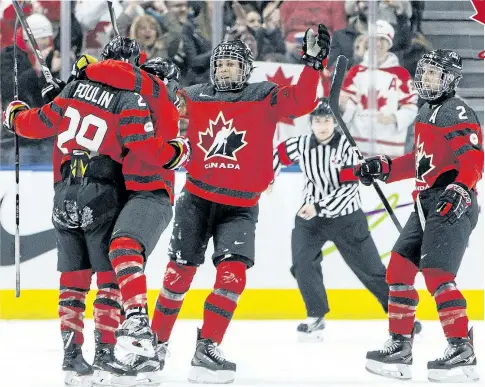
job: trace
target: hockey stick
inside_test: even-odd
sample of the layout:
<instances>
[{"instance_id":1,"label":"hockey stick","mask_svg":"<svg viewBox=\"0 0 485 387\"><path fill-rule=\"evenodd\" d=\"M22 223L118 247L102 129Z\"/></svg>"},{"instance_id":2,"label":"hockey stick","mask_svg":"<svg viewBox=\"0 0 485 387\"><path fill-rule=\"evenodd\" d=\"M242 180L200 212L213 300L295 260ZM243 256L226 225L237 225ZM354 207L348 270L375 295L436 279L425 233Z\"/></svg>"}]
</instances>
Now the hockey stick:
<instances>
[{"instance_id":1,"label":"hockey stick","mask_svg":"<svg viewBox=\"0 0 485 387\"><path fill-rule=\"evenodd\" d=\"M115 32L115 36L120 36L120 34L117 26L116 17L113 7L112 1L107 1L109 11L112 25L114 32Z\"/></svg>"},{"instance_id":2,"label":"hockey stick","mask_svg":"<svg viewBox=\"0 0 485 387\"><path fill-rule=\"evenodd\" d=\"M17 0L12 0L13 5L17 14L17 16L23 28L26 33L35 55L41 67L41 70L47 82L56 86L57 86L49 69L47 66L45 61L40 51L37 43L28 24L24 13Z\"/></svg>"},{"instance_id":3,"label":"hockey stick","mask_svg":"<svg viewBox=\"0 0 485 387\"><path fill-rule=\"evenodd\" d=\"M332 112L338 124L352 147L354 152L357 154L359 161L364 161L364 157L358 148L355 141L349 131L341 116L339 108L339 103L340 91L342 86L348 63L348 59L344 55L339 55L335 65L331 87L329 101ZM393 210L379 186L374 180L372 184L385 208L399 232L402 232L402 227Z\"/></svg>"},{"instance_id":4,"label":"hockey stick","mask_svg":"<svg viewBox=\"0 0 485 387\"><path fill-rule=\"evenodd\" d=\"M14 244L15 269L16 273L16 298L20 297L20 244L19 221L19 180L20 168L19 141L17 133L15 131L14 135L15 163L16 196L15 202L16 226ZM14 30L14 44L13 48L14 62L14 100L19 100L18 74L17 41L17 34L19 18L17 17L15 21Z\"/></svg>"}]
</instances>

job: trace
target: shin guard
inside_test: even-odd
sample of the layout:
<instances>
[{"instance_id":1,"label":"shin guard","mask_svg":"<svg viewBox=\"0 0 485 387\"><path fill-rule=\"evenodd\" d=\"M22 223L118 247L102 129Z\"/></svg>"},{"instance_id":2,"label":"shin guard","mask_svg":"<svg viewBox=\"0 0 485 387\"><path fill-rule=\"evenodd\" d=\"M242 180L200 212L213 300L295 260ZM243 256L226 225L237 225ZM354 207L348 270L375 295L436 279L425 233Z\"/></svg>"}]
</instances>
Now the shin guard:
<instances>
[{"instance_id":1,"label":"shin guard","mask_svg":"<svg viewBox=\"0 0 485 387\"><path fill-rule=\"evenodd\" d=\"M116 341L114 333L120 324L121 304L121 294L117 282L116 275L113 271L108 272L97 272L97 283L98 289L94 303L94 315L95 329L101 334L101 343L106 344L115 344Z\"/></svg>"}]
</instances>

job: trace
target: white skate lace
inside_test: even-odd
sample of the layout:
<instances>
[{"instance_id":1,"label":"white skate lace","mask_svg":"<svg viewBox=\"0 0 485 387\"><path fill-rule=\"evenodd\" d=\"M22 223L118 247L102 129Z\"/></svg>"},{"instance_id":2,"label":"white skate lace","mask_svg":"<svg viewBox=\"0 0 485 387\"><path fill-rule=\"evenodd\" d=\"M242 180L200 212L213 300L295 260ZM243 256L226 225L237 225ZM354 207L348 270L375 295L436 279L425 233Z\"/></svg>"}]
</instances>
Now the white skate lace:
<instances>
[{"instance_id":1,"label":"white skate lace","mask_svg":"<svg viewBox=\"0 0 485 387\"><path fill-rule=\"evenodd\" d=\"M448 345L448 346L445 350L444 356L437 359L437 361L444 361L448 360L454 356L456 352L457 348L457 346L453 345Z\"/></svg>"},{"instance_id":2,"label":"white skate lace","mask_svg":"<svg viewBox=\"0 0 485 387\"><path fill-rule=\"evenodd\" d=\"M167 357L171 357L171 353L169 349L168 348L168 343L160 343L162 344L158 344L156 348L156 355L159 360L164 360L166 356Z\"/></svg>"},{"instance_id":3,"label":"white skate lace","mask_svg":"<svg viewBox=\"0 0 485 387\"><path fill-rule=\"evenodd\" d=\"M391 337L392 338L388 339L384 345L384 348L379 352L386 354L392 353L393 351L399 347L400 343L400 342L395 340Z\"/></svg>"},{"instance_id":4,"label":"white skate lace","mask_svg":"<svg viewBox=\"0 0 485 387\"><path fill-rule=\"evenodd\" d=\"M223 353L216 343L212 343L214 344L209 345L208 350L210 355L214 357L216 360L221 361L225 361L225 358Z\"/></svg>"}]
</instances>

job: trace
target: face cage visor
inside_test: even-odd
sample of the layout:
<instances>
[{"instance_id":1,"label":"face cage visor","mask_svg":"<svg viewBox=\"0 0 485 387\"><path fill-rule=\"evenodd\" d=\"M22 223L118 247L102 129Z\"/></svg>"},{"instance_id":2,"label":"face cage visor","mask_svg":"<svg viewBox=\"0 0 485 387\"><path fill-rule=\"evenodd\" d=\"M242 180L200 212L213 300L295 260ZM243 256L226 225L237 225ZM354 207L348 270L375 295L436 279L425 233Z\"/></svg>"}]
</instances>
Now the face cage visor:
<instances>
[{"instance_id":1,"label":"face cage visor","mask_svg":"<svg viewBox=\"0 0 485 387\"><path fill-rule=\"evenodd\" d=\"M447 70L445 70L443 66L434 60L426 58L422 58L418 62L414 81L415 87L420 97L425 100L433 100L439 98L445 93L452 91L456 86L461 78ZM428 73L424 79L425 74L431 70L435 73L428 75Z\"/></svg>"},{"instance_id":2,"label":"face cage visor","mask_svg":"<svg viewBox=\"0 0 485 387\"><path fill-rule=\"evenodd\" d=\"M252 70L252 67L246 59L240 54L226 50L227 51L215 53L211 58L210 67L210 77L212 83L218 91L229 91L241 89L248 80ZM231 70L228 70L225 76L221 77L221 75L216 75L217 60L232 60L237 61L238 67L235 79L232 78Z\"/></svg>"}]
</instances>

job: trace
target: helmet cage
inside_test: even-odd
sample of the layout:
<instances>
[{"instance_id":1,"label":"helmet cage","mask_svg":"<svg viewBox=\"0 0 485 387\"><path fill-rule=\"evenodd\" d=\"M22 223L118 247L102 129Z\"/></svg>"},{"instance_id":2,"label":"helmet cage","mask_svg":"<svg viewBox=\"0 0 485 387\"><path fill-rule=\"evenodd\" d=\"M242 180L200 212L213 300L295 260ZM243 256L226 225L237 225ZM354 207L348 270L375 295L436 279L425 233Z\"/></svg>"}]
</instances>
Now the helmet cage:
<instances>
[{"instance_id":1,"label":"helmet cage","mask_svg":"<svg viewBox=\"0 0 485 387\"><path fill-rule=\"evenodd\" d=\"M462 77L460 73L451 71L438 62L430 58L424 57L418 61L414 82L416 90L421 98L425 100L434 100L446 93L452 92L457 86ZM435 82L428 80L423 80L423 77L426 71L431 68L440 74L436 78Z\"/></svg>"},{"instance_id":2,"label":"helmet cage","mask_svg":"<svg viewBox=\"0 0 485 387\"><path fill-rule=\"evenodd\" d=\"M247 58L241 53L241 49L230 44L226 45L221 44L220 46L215 48L213 55L211 56L210 69L210 78L212 83L218 91L229 91L242 89L249 79L253 69L253 59L250 51L248 48ZM238 64L237 72L234 80L232 77L222 78L216 74L217 68L217 62L220 60L235 60Z\"/></svg>"}]
</instances>

